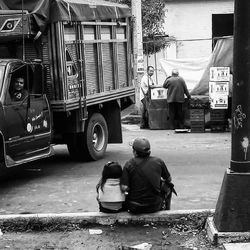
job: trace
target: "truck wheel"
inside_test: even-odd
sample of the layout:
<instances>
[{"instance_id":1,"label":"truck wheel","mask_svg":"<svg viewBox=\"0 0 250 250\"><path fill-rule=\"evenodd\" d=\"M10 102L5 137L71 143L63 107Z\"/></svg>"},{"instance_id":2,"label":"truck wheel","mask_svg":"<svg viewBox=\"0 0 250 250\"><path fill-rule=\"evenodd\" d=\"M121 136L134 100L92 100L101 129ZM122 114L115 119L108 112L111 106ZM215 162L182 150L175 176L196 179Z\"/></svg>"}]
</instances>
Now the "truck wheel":
<instances>
[{"instance_id":1,"label":"truck wheel","mask_svg":"<svg viewBox=\"0 0 250 250\"><path fill-rule=\"evenodd\" d=\"M99 113L94 113L90 118L87 124L85 133L84 134L84 141L82 141L86 144L84 145L86 157L89 159L93 160L97 160L103 157L106 151L108 140L108 131L107 124L103 116Z\"/></svg>"},{"instance_id":2,"label":"truck wheel","mask_svg":"<svg viewBox=\"0 0 250 250\"><path fill-rule=\"evenodd\" d=\"M108 140L108 131L107 124L103 116L98 113L94 113L90 118L86 126L84 133L74 134L68 138L67 143L68 148L71 158L75 160L97 160L103 157L106 151Z\"/></svg>"}]
</instances>

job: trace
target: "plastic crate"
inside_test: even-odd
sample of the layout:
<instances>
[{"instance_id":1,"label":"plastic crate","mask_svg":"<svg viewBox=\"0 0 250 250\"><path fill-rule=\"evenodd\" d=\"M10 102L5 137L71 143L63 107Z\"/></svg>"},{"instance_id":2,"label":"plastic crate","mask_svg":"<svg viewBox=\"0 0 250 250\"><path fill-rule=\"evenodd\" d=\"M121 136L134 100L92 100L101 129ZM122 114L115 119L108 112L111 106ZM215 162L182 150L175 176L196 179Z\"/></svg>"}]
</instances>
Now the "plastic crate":
<instances>
[{"instance_id":1,"label":"plastic crate","mask_svg":"<svg viewBox=\"0 0 250 250\"><path fill-rule=\"evenodd\" d=\"M190 109L190 124L191 132L205 132L205 114L204 109Z\"/></svg>"},{"instance_id":2,"label":"plastic crate","mask_svg":"<svg viewBox=\"0 0 250 250\"><path fill-rule=\"evenodd\" d=\"M190 119L191 123L193 121L204 121L205 119L205 114L204 109L190 109Z\"/></svg>"},{"instance_id":3,"label":"plastic crate","mask_svg":"<svg viewBox=\"0 0 250 250\"><path fill-rule=\"evenodd\" d=\"M211 132L225 132L226 128L225 130L226 127L225 124L213 124L209 127L211 128Z\"/></svg>"},{"instance_id":4,"label":"plastic crate","mask_svg":"<svg viewBox=\"0 0 250 250\"><path fill-rule=\"evenodd\" d=\"M192 121L190 122L191 132L205 132L205 122L203 121Z\"/></svg>"},{"instance_id":5,"label":"plastic crate","mask_svg":"<svg viewBox=\"0 0 250 250\"><path fill-rule=\"evenodd\" d=\"M225 119L225 110L223 109L210 109L210 120L213 121L224 121Z\"/></svg>"},{"instance_id":6,"label":"plastic crate","mask_svg":"<svg viewBox=\"0 0 250 250\"><path fill-rule=\"evenodd\" d=\"M211 109L210 112L210 120L211 126L210 124L211 132L224 132L226 129L226 110L222 109Z\"/></svg>"}]
</instances>

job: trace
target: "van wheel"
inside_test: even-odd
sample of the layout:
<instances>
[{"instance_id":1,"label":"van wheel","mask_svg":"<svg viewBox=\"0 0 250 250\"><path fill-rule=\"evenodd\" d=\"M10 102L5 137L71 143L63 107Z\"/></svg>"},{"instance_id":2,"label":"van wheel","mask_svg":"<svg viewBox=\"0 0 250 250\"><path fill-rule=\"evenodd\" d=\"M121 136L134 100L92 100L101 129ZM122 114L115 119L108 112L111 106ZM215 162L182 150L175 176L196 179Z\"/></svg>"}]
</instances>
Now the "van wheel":
<instances>
[{"instance_id":1,"label":"van wheel","mask_svg":"<svg viewBox=\"0 0 250 250\"><path fill-rule=\"evenodd\" d=\"M103 116L99 113L94 113L90 118L86 125L85 131L84 133L76 134L69 139L68 145L68 149L72 158L76 160L97 160L102 158L105 154L107 146L108 140L108 131L107 124Z\"/></svg>"}]
</instances>

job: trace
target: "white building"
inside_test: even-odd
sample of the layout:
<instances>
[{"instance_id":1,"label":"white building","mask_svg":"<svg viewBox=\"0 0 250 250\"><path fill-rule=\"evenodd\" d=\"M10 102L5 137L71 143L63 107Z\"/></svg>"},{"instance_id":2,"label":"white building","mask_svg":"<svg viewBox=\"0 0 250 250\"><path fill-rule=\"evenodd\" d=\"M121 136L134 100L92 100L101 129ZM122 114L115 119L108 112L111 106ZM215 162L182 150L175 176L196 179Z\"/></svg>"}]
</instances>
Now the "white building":
<instances>
[{"instance_id":1,"label":"white building","mask_svg":"<svg viewBox=\"0 0 250 250\"><path fill-rule=\"evenodd\" d=\"M175 37L176 41L171 45L174 47L169 49L169 56L179 58L189 58L209 56L211 54L213 45L213 38L223 36L233 35L233 23L234 1L232 0L166 0L165 32L170 36Z\"/></svg>"},{"instance_id":2,"label":"white building","mask_svg":"<svg viewBox=\"0 0 250 250\"><path fill-rule=\"evenodd\" d=\"M155 55L147 56L144 57L144 66L151 65L156 67L158 74L157 81L160 85L164 81L165 75L162 71L159 62L160 58L171 59L178 59L193 58L210 57L216 37L227 36L233 35L233 24L234 0L166 0L166 14L164 27L165 29L165 33L174 38L169 47L160 52Z\"/></svg>"}]
</instances>

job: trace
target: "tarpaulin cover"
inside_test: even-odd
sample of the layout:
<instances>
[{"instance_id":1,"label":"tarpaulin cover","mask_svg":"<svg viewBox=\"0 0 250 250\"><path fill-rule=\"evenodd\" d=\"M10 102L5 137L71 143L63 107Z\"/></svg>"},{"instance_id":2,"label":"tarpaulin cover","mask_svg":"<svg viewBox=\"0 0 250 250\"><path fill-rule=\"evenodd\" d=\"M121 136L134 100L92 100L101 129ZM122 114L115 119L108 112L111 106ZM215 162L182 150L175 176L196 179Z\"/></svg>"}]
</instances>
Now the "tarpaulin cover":
<instances>
[{"instance_id":1,"label":"tarpaulin cover","mask_svg":"<svg viewBox=\"0 0 250 250\"><path fill-rule=\"evenodd\" d=\"M114 19L127 17L131 15L130 9L126 5L118 4L101 0L48 0L23 0L23 9L28 11L34 18L41 31L44 31L48 23L59 21L80 21L99 20ZM22 10L22 0L0 0L0 10Z\"/></svg>"},{"instance_id":2,"label":"tarpaulin cover","mask_svg":"<svg viewBox=\"0 0 250 250\"><path fill-rule=\"evenodd\" d=\"M193 95L208 95L209 93L209 83L210 71L210 67L230 67L230 71L232 75L233 73L233 38L223 38L218 40L216 44L213 52L211 56L208 64L200 80L196 86L193 89L190 94ZM230 88L231 90L231 85Z\"/></svg>"},{"instance_id":3,"label":"tarpaulin cover","mask_svg":"<svg viewBox=\"0 0 250 250\"><path fill-rule=\"evenodd\" d=\"M204 57L200 58L194 58L174 59L160 59L160 64L162 69L166 75L167 76L171 75L172 71L172 69L178 69L180 74L184 79L187 85L187 87L189 91L193 89L195 85L197 85L198 81L200 80L209 61L209 57Z\"/></svg>"}]
</instances>

